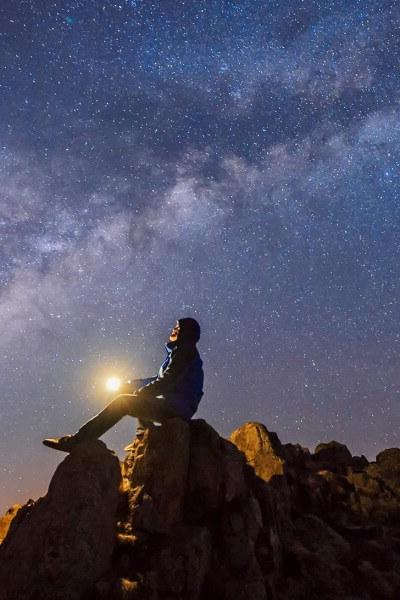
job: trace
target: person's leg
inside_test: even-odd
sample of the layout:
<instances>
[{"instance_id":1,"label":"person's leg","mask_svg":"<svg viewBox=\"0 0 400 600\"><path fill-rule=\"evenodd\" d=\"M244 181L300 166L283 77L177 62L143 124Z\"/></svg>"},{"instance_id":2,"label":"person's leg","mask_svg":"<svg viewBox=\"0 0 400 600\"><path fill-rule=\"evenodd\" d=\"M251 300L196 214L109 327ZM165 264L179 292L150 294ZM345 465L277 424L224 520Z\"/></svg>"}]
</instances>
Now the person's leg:
<instances>
[{"instance_id":1,"label":"person's leg","mask_svg":"<svg viewBox=\"0 0 400 600\"><path fill-rule=\"evenodd\" d=\"M127 401L127 395L120 395L115 398L99 413L82 425L74 437L81 439L91 439L100 437L102 435L118 422L122 417L128 414Z\"/></svg>"},{"instance_id":2,"label":"person's leg","mask_svg":"<svg viewBox=\"0 0 400 600\"><path fill-rule=\"evenodd\" d=\"M172 403L164 398L157 397L144 400L139 398L134 394L125 394L117 397L111 402L97 415L82 426L76 434L72 435L63 436L59 438L47 438L43 440L43 444L48 447L66 452L71 452L75 446L81 442L89 441L100 437L114 425L123 417L127 415L143 420L161 422L170 418L184 418Z\"/></svg>"},{"instance_id":3,"label":"person's leg","mask_svg":"<svg viewBox=\"0 0 400 600\"><path fill-rule=\"evenodd\" d=\"M137 399L131 404L129 412L131 416L136 417L139 421L147 423L154 422L162 423L164 421L170 418L184 418L180 413L173 403L161 396L145 399L146 400Z\"/></svg>"},{"instance_id":4,"label":"person's leg","mask_svg":"<svg viewBox=\"0 0 400 600\"><path fill-rule=\"evenodd\" d=\"M139 398L134 394L125 394L117 397L111 402L97 415L82 426L74 436L80 440L94 439L100 437L113 426L122 418L127 415L138 418L142 422L162 421L169 418L179 417L181 416L175 408L166 400L162 398L151 398L144 400Z\"/></svg>"}]
</instances>

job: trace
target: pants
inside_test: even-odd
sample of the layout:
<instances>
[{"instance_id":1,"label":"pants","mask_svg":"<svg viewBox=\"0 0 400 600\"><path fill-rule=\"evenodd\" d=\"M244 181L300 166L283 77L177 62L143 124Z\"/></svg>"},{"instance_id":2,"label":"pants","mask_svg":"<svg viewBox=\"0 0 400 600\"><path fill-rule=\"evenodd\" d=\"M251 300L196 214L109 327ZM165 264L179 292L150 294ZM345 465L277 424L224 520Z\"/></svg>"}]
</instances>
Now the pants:
<instances>
[{"instance_id":1,"label":"pants","mask_svg":"<svg viewBox=\"0 0 400 600\"><path fill-rule=\"evenodd\" d=\"M83 440L94 439L100 437L113 426L122 418L127 415L138 418L140 427L145 427L149 421L163 422L165 420L171 418L183 418L169 401L161 397L157 397L146 399L140 399L134 394L124 394L118 396L114 399L98 414L83 425L75 435Z\"/></svg>"}]
</instances>

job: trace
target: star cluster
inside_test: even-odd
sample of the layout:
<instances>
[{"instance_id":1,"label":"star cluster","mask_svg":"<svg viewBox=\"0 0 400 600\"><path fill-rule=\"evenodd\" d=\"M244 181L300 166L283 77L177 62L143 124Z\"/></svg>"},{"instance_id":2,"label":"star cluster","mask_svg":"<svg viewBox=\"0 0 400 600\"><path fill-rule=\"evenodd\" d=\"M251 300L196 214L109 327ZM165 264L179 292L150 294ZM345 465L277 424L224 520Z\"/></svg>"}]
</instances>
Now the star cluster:
<instances>
[{"instance_id":1,"label":"star cluster","mask_svg":"<svg viewBox=\"0 0 400 600\"><path fill-rule=\"evenodd\" d=\"M153 376L163 357L163 344L177 317L195 316L203 328L199 349L205 366L205 393L198 412L225 436L246 420L257 420L276 431L283 442L298 442L313 449L316 443L333 439L346 443L353 452L373 458L379 450L399 444L400 153L399 4L391 1L355 1L153 0L76 0L40 2L25 0L0 6L0 97L0 349L1 365L0 508L42 494L59 457L41 446L42 437L72 432L110 399L104 387L106 376ZM104 438L119 452L134 433L134 420L126 419Z\"/></svg>"}]
</instances>

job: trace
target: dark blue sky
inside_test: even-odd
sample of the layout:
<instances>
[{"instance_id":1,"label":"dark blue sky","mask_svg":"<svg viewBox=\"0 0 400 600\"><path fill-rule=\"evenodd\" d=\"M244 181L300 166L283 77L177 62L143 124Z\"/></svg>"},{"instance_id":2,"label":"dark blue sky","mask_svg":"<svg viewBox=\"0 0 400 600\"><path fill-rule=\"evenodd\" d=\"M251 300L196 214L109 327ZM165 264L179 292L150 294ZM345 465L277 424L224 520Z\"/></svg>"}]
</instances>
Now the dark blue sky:
<instances>
[{"instance_id":1,"label":"dark blue sky","mask_svg":"<svg viewBox=\"0 0 400 600\"><path fill-rule=\"evenodd\" d=\"M0 351L1 360L0 509L43 493L54 468L62 456L41 446L41 438L71 432L109 400L103 384L107 375L146 376L154 374L163 358L163 345L176 318L192 315L201 322L203 333L199 347L205 366L205 394L198 414L225 436L246 420L261 421L285 442L298 442L313 449L317 442L336 439L372 459L381 448L399 445L400 248L399 163L400 148L399 5L394 2L296 2L140 0L118 2L79 1L2 3L0 10ZM127 418L104 438L119 453L134 432L135 422Z\"/></svg>"}]
</instances>

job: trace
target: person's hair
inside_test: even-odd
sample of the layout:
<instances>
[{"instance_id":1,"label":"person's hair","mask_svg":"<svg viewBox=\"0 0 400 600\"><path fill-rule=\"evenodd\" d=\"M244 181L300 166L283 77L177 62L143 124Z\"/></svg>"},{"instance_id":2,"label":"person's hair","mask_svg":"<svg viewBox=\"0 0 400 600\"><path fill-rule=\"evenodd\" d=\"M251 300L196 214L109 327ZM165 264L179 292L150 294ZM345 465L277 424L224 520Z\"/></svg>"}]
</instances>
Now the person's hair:
<instances>
[{"instance_id":1,"label":"person's hair","mask_svg":"<svg viewBox=\"0 0 400 600\"><path fill-rule=\"evenodd\" d=\"M193 343L197 343L200 338L200 334L201 332L199 323L195 319L191 318L184 318L178 320L179 325L180 329L179 336L182 339L193 342Z\"/></svg>"}]
</instances>

